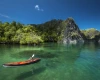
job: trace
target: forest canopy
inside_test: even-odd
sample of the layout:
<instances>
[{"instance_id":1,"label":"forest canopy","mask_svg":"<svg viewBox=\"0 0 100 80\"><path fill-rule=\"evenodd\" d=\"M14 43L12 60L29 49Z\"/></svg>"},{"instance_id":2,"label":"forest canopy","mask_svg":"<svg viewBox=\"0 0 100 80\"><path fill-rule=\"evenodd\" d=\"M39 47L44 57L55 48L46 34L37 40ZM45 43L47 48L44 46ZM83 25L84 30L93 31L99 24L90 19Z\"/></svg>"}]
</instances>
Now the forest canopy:
<instances>
[{"instance_id":1,"label":"forest canopy","mask_svg":"<svg viewBox=\"0 0 100 80\"><path fill-rule=\"evenodd\" d=\"M42 37L41 39L41 35L40 37L36 32L36 28L34 26L28 25L24 25L18 22L18 23L14 21L10 23L6 22L4 23L0 22L0 43L12 43L27 44L37 44L43 42Z\"/></svg>"}]
</instances>

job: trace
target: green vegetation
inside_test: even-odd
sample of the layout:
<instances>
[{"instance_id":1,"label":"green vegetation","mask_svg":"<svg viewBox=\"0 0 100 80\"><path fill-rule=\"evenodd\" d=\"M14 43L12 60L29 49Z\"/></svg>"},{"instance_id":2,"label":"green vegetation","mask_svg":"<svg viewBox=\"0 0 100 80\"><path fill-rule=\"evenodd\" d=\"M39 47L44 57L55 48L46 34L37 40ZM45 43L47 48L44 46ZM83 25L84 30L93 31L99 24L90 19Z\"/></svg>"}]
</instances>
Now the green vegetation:
<instances>
[{"instance_id":1,"label":"green vegetation","mask_svg":"<svg viewBox=\"0 0 100 80\"><path fill-rule=\"evenodd\" d=\"M60 24L62 23L62 20L58 20L54 19L52 20L42 24L36 25L35 25L38 31L37 32L42 38L45 42L57 42L58 40L58 38L61 33L61 28ZM33 26L34 26L34 25L33 24Z\"/></svg>"},{"instance_id":2,"label":"green vegetation","mask_svg":"<svg viewBox=\"0 0 100 80\"><path fill-rule=\"evenodd\" d=\"M91 40L96 40L98 38L99 40L100 36L100 32L97 30L93 28L91 28L89 29L80 31L85 35L86 39Z\"/></svg>"},{"instance_id":3,"label":"green vegetation","mask_svg":"<svg viewBox=\"0 0 100 80\"><path fill-rule=\"evenodd\" d=\"M0 22L0 43L12 43L27 44L37 44L44 41L42 39L41 37L42 36L39 36L36 32L36 28L33 26L28 25L24 25L20 23L16 23L14 20L12 23L5 22L5 23Z\"/></svg>"},{"instance_id":4,"label":"green vegetation","mask_svg":"<svg viewBox=\"0 0 100 80\"><path fill-rule=\"evenodd\" d=\"M60 42L64 39L75 40L83 40L81 39L88 40L100 40L100 32L97 30L93 28L86 30L82 30L80 31L78 27L75 23L73 19L72 18L68 18L68 19L64 21L62 20L58 20L54 19L50 21L46 22L42 24L36 24L38 25L34 24L24 25L25 24L18 23L14 21L10 23L6 22L4 23L0 22L0 43L10 43L25 44L38 44L42 42Z\"/></svg>"}]
</instances>

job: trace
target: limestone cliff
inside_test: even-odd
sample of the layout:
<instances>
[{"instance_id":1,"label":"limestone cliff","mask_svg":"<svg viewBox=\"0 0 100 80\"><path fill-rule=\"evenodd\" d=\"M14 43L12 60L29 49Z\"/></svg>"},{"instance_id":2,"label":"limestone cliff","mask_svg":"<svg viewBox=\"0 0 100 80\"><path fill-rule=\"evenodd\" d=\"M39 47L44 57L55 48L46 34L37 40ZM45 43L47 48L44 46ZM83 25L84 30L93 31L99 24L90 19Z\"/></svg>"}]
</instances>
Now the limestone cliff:
<instances>
[{"instance_id":1,"label":"limestone cliff","mask_svg":"<svg viewBox=\"0 0 100 80\"><path fill-rule=\"evenodd\" d=\"M60 41L61 42L65 43L64 44L68 43L72 43L75 44L80 42L84 42L84 40L79 28L78 27L72 18L68 18L68 19L64 21L61 23L61 27L64 29L61 30Z\"/></svg>"}]
</instances>

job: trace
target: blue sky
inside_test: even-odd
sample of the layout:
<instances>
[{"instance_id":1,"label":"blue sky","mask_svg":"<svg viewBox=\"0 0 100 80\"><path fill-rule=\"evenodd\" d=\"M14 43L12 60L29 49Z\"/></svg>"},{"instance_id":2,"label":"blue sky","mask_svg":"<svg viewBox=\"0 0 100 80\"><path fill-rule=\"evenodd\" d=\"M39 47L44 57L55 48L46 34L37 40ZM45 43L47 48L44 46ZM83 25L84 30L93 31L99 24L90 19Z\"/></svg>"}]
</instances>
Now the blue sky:
<instances>
[{"instance_id":1,"label":"blue sky","mask_svg":"<svg viewBox=\"0 0 100 80\"><path fill-rule=\"evenodd\" d=\"M69 17L73 17L76 23L79 27L81 29L95 28L99 30L100 30L100 0L0 0L0 21L5 22L12 22L13 20L19 22L23 23L24 24L38 24L43 23L52 19L60 19L65 20Z\"/></svg>"}]
</instances>

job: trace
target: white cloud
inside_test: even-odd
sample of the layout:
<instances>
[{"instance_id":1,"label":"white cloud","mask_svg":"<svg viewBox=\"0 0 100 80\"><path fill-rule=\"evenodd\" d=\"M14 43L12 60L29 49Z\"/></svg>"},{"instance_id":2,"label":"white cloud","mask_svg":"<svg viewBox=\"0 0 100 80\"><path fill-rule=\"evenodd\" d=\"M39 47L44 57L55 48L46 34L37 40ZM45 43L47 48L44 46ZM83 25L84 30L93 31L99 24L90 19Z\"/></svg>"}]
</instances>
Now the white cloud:
<instances>
[{"instance_id":1,"label":"white cloud","mask_svg":"<svg viewBox=\"0 0 100 80\"><path fill-rule=\"evenodd\" d=\"M0 12L0 16L4 17L5 18L9 18L9 19L11 18L7 15L1 14Z\"/></svg>"},{"instance_id":2,"label":"white cloud","mask_svg":"<svg viewBox=\"0 0 100 80\"><path fill-rule=\"evenodd\" d=\"M35 9L39 11L45 11L39 7L39 5L35 5Z\"/></svg>"},{"instance_id":3,"label":"white cloud","mask_svg":"<svg viewBox=\"0 0 100 80\"><path fill-rule=\"evenodd\" d=\"M35 5L35 9L40 10L39 5Z\"/></svg>"}]
</instances>

